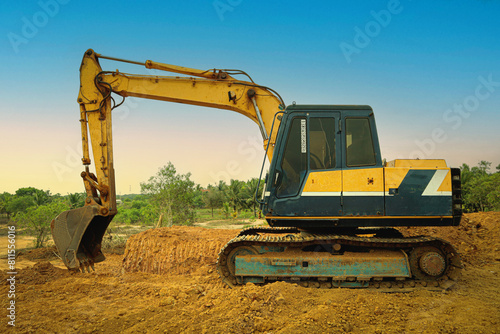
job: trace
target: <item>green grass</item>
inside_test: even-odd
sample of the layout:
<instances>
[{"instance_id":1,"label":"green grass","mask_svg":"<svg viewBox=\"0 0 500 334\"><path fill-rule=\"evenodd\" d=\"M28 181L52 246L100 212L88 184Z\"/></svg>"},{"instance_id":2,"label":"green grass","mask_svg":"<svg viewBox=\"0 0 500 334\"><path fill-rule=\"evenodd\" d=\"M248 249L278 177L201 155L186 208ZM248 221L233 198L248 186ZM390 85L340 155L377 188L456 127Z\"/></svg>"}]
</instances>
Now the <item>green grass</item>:
<instances>
[{"instance_id":1,"label":"green grass","mask_svg":"<svg viewBox=\"0 0 500 334\"><path fill-rule=\"evenodd\" d=\"M212 220L216 220L223 219L225 218L223 214L221 209L214 209L212 218L212 210L210 209L197 209L196 212L196 221L199 222L203 222Z\"/></svg>"}]
</instances>

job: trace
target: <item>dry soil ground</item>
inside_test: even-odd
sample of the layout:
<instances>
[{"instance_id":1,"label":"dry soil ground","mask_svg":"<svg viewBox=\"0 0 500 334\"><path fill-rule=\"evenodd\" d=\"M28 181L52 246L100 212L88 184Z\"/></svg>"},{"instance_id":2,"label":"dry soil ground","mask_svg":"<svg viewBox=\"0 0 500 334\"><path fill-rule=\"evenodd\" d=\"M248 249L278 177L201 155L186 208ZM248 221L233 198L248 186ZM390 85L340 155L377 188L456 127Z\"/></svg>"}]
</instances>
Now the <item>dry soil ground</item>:
<instances>
[{"instance_id":1,"label":"dry soil ground","mask_svg":"<svg viewBox=\"0 0 500 334\"><path fill-rule=\"evenodd\" d=\"M91 273L73 273L61 268L63 264L53 256L51 249L43 249L21 254L17 261L18 267L26 266L16 274L16 328L8 326L6 314L8 287L6 270L2 271L2 284L0 290L3 313L0 331L29 333L289 333L500 333L500 213L467 214L458 228L438 228L404 229L404 233L411 235L424 234L437 236L452 242L462 255L464 267L462 277L456 286L445 292L431 292L420 290L409 293L383 293L371 290L332 289L328 290L307 288L280 282L261 286L249 285L232 289L225 287L219 280L215 267L218 248L236 234L238 230L176 227L144 231L151 238L140 248L143 255L153 254L165 260L140 267L130 259L130 249L126 250L124 255L110 254L105 262L96 265L96 271ZM132 272L139 268L148 272ZM4 269L6 260L1 259Z\"/></svg>"}]
</instances>

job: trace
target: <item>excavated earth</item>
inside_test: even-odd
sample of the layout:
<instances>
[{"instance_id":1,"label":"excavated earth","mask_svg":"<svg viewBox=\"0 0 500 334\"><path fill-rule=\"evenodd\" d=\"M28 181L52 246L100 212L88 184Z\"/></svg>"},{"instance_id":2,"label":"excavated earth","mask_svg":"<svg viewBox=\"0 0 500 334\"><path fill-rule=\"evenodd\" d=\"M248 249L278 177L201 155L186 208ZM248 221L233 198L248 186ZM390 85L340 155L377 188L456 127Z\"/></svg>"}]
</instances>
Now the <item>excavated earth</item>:
<instances>
[{"instance_id":1,"label":"excavated earth","mask_svg":"<svg viewBox=\"0 0 500 334\"><path fill-rule=\"evenodd\" d=\"M401 228L404 235L431 235L450 241L461 253L464 268L461 279L451 290L443 292L416 291L407 293L385 293L373 290L303 288L294 284L279 282L261 286L251 284L231 289L221 283L215 268L218 249L236 234L238 230L208 229L197 227L174 227L149 230L130 238L124 254L108 254L105 262L96 265L96 271L91 273L76 273L63 269L62 262L53 256L53 249L47 248L21 254L17 259L18 272L16 276L15 297L16 313L15 328L7 324L8 291L7 270L2 270L1 296L3 313L0 331L10 333L282 333L500 333L500 212L466 214L459 227L425 228ZM4 269L6 260L1 259Z\"/></svg>"}]
</instances>

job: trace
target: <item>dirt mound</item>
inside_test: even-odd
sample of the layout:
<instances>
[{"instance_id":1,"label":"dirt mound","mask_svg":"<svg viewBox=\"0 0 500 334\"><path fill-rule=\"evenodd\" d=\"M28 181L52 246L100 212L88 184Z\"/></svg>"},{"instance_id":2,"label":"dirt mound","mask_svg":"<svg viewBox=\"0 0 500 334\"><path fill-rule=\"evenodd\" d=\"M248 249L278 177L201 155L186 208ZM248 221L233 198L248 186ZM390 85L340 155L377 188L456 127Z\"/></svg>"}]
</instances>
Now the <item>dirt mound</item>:
<instances>
[{"instance_id":1,"label":"dirt mound","mask_svg":"<svg viewBox=\"0 0 500 334\"><path fill-rule=\"evenodd\" d=\"M130 237L126 246L123 262L123 267L126 272L135 272L139 271L160 274L187 274L197 270L202 266L215 264L220 250L230 239L236 235L237 231L232 230L216 230L204 229L200 227L190 227L175 226L156 229L151 229Z\"/></svg>"},{"instance_id":2,"label":"dirt mound","mask_svg":"<svg viewBox=\"0 0 500 334\"><path fill-rule=\"evenodd\" d=\"M500 212L488 212L484 213L472 213L464 215L458 227L417 227L399 228L405 236L410 236L425 235L437 237L445 240L451 243L459 252L465 265L483 265L495 261L500 261Z\"/></svg>"},{"instance_id":3,"label":"dirt mound","mask_svg":"<svg viewBox=\"0 0 500 334\"><path fill-rule=\"evenodd\" d=\"M42 261L38 262L31 267L17 270L16 281L22 284L32 285L43 284L52 281L56 280L62 277L67 277L72 275L72 272L67 270L58 268L53 266L50 262Z\"/></svg>"},{"instance_id":4,"label":"dirt mound","mask_svg":"<svg viewBox=\"0 0 500 334\"><path fill-rule=\"evenodd\" d=\"M58 254L57 248L54 246L50 247L40 248L30 250L25 253L25 257L30 260L32 261L39 260L52 260L58 258L57 254Z\"/></svg>"},{"instance_id":5,"label":"dirt mound","mask_svg":"<svg viewBox=\"0 0 500 334\"><path fill-rule=\"evenodd\" d=\"M259 286L251 284L231 289L222 283L215 270L215 263L220 247L236 234L238 230L217 230L192 227L176 227L151 230L130 238L125 257L106 253L107 260L96 265L96 271L91 273L72 273L55 267L46 262L40 262L29 268L19 270L16 280L16 328L8 327L2 332L45 333L309 333L500 333L500 261L498 261L500 213L467 214L459 227L421 228L403 228L406 235L430 234L450 241L461 251L466 264L459 282L449 291L444 293L419 290L409 293L383 293L374 290L358 289L314 289L281 282ZM9 284L1 284L0 295L7 296ZM138 250L142 257L131 257ZM24 261L22 253L15 263ZM7 307L5 300L1 307Z\"/></svg>"}]
</instances>

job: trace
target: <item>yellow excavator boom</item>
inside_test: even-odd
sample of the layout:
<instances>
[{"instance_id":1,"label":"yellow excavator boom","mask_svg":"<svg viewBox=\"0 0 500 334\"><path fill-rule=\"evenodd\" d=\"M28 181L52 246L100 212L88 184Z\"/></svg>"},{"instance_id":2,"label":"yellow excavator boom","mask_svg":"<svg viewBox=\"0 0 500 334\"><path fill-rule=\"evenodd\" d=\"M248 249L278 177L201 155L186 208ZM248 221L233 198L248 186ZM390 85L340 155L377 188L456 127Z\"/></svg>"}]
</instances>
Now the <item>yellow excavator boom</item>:
<instances>
[{"instance_id":1,"label":"yellow excavator boom","mask_svg":"<svg viewBox=\"0 0 500 334\"><path fill-rule=\"evenodd\" d=\"M80 69L80 88L78 99L80 110L81 134L83 150L82 162L86 169L81 174L87 195L84 207L63 212L53 220L51 225L53 238L65 264L69 268L89 269L93 264L105 260L101 250L102 237L112 219L117 212L113 158L112 123L112 111L115 107L112 93L125 97L129 96L215 108L235 111L253 120L259 126L268 155L271 161L277 131L271 132L272 123L277 130L280 120L274 116L285 106L280 96L271 89L257 84L243 71L218 69L200 70L150 61L137 62L99 55L90 49L85 52ZM99 62L99 58L136 64L152 69L187 75L192 77L125 74L118 71L103 71ZM91 159L89 145L92 145L95 173L90 172ZM232 76L238 74L247 75L250 81L237 80Z\"/></svg>"}]
</instances>

